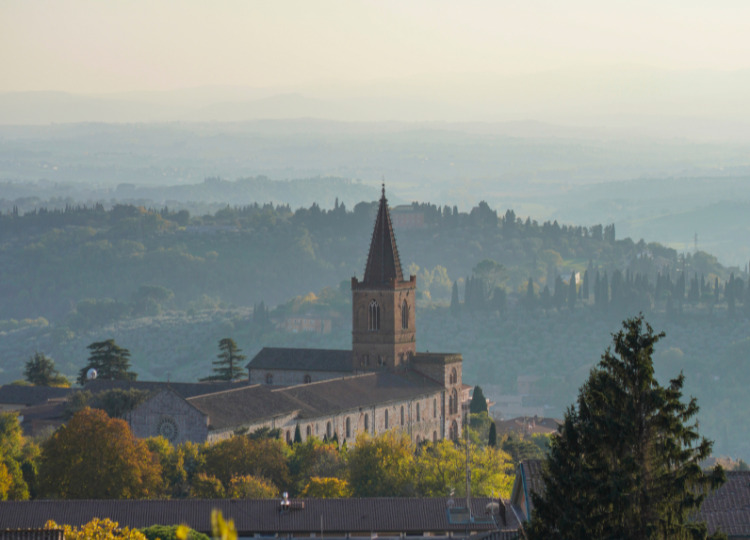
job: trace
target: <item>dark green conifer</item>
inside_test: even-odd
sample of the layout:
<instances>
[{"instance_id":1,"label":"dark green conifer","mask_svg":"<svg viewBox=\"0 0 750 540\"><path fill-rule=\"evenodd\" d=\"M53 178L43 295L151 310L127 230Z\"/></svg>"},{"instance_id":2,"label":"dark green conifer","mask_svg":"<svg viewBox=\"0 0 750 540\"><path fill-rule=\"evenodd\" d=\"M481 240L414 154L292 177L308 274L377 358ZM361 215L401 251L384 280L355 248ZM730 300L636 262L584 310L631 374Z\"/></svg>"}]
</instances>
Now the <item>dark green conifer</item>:
<instances>
[{"instance_id":1,"label":"dark green conifer","mask_svg":"<svg viewBox=\"0 0 750 540\"><path fill-rule=\"evenodd\" d=\"M487 413L488 411L486 399L480 386L475 386L470 404L470 414Z\"/></svg>"},{"instance_id":2,"label":"dark green conifer","mask_svg":"<svg viewBox=\"0 0 750 540\"><path fill-rule=\"evenodd\" d=\"M712 443L699 435L694 418L698 411L696 400L682 401L683 374L672 380L667 387L661 387L655 379L652 358L654 345L664 334L656 334L641 316L624 321L623 329L614 335L614 352L609 347L580 390L576 405L569 408L558 436L552 438L551 449L544 468L545 492L533 495L535 509L529 531L531 539L625 538L634 539L666 539L707 538L706 524L695 520L695 514L709 490L717 488L725 479L721 467L705 473L699 464L711 454Z\"/></svg>"}]
</instances>

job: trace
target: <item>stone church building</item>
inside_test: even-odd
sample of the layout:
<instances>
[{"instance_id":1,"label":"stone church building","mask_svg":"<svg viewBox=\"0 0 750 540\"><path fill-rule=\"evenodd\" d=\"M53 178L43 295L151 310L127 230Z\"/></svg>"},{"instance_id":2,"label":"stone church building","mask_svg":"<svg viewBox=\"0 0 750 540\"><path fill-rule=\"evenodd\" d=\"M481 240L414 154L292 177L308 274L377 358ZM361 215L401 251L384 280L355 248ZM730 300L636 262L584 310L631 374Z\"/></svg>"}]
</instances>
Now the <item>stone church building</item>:
<instances>
[{"instance_id":1,"label":"stone church building","mask_svg":"<svg viewBox=\"0 0 750 540\"><path fill-rule=\"evenodd\" d=\"M363 279L352 278L352 350L264 348L248 363L249 381L214 386L213 391L184 384L179 385L159 384L148 399L130 413L128 421L137 437L162 435L173 442L217 440L229 437L238 430L252 431L261 427L278 428L290 442L298 425L303 440L311 436L320 438L337 436L338 440L353 442L359 433L379 434L390 429L402 429L416 442L458 437L462 430L462 404L467 398L467 388L462 385L462 356L455 353L421 353L416 351L416 275L404 279L384 188L376 219ZM137 388L140 383L128 383Z\"/></svg>"}]
</instances>

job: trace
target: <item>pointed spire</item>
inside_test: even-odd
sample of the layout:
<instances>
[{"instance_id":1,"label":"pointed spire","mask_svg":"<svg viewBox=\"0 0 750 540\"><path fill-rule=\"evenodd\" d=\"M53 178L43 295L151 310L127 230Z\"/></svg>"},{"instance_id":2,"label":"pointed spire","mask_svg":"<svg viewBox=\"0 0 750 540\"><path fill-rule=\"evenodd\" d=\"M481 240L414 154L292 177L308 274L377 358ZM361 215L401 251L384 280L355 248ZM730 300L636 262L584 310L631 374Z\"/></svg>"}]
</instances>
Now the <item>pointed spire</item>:
<instances>
[{"instance_id":1,"label":"pointed spire","mask_svg":"<svg viewBox=\"0 0 750 540\"><path fill-rule=\"evenodd\" d=\"M369 285L376 285L389 284L394 277L398 281L404 281L394 234L385 194L385 188L383 183L382 192L364 275L363 283Z\"/></svg>"}]
</instances>

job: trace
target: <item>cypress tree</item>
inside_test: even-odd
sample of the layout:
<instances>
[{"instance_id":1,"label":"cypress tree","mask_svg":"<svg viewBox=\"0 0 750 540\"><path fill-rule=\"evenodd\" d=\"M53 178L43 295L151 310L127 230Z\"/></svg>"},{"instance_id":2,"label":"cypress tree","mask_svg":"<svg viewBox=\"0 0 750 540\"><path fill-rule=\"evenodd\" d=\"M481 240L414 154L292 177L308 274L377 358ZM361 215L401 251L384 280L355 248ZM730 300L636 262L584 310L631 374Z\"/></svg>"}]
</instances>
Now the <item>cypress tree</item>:
<instances>
[{"instance_id":1,"label":"cypress tree","mask_svg":"<svg viewBox=\"0 0 750 540\"><path fill-rule=\"evenodd\" d=\"M575 271L573 271L569 282L568 291L568 307L571 311L574 309L577 296L576 279L575 275Z\"/></svg>"},{"instance_id":2,"label":"cypress tree","mask_svg":"<svg viewBox=\"0 0 750 540\"><path fill-rule=\"evenodd\" d=\"M497 434L495 422L494 421L490 423L488 439L488 446L492 448L497 448Z\"/></svg>"},{"instance_id":3,"label":"cypress tree","mask_svg":"<svg viewBox=\"0 0 750 540\"><path fill-rule=\"evenodd\" d=\"M453 316L458 316L460 313L460 305L459 298L457 281L453 281L452 293L451 298L450 311Z\"/></svg>"},{"instance_id":4,"label":"cypress tree","mask_svg":"<svg viewBox=\"0 0 750 540\"><path fill-rule=\"evenodd\" d=\"M488 413L488 411L486 399L480 386L475 386L474 390L470 404L470 414L484 413Z\"/></svg>"},{"instance_id":5,"label":"cypress tree","mask_svg":"<svg viewBox=\"0 0 750 540\"><path fill-rule=\"evenodd\" d=\"M724 482L724 471L718 466L711 472L704 472L699 463L711 454L712 442L699 436L694 418L699 409L694 397L684 404L682 397L684 378L682 373L664 388L655 380L652 358L654 345L664 334L655 334L650 326L640 317L624 321L623 328L614 337L614 352L610 347L579 391L577 403L568 409L558 435L552 439L543 474L545 488L543 493L532 493L535 508L529 531L531 539L625 538L632 539L661 539L706 538L706 523L694 521L695 514L710 490Z\"/></svg>"},{"instance_id":6,"label":"cypress tree","mask_svg":"<svg viewBox=\"0 0 750 540\"><path fill-rule=\"evenodd\" d=\"M293 443L301 443L302 441L300 427L298 423L295 428Z\"/></svg>"}]
</instances>

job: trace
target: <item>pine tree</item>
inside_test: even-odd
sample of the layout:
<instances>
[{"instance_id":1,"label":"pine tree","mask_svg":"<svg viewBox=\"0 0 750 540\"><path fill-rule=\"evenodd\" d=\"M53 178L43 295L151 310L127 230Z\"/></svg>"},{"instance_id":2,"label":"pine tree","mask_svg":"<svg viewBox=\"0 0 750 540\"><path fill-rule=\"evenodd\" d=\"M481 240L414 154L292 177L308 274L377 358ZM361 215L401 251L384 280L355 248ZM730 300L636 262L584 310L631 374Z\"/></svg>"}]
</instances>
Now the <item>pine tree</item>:
<instances>
[{"instance_id":1,"label":"pine tree","mask_svg":"<svg viewBox=\"0 0 750 540\"><path fill-rule=\"evenodd\" d=\"M54 386L69 387L70 383L66 377L60 374L56 368L53 360L42 353L37 352L27 360L25 364L23 373L26 380L33 385L42 386Z\"/></svg>"},{"instance_id":2,"label":"pine tree","mask_svg":"<svg viewBox=\"0 0 750 540\"><path fill-rule=\"evenodd\" d=\"M614 351L609 347L580 390L576 406L569 407L558 436L552 439L543 474L545 491L533 495L535 509L529 529L531 539L623 538L634 539L663 539L706 538L706 524L693 520L708 491L717 487L725 480L720 466L706 474L699 463L710 455L713 443L700 437L694 419L699 407L693 397L687 404L682 401L683 374L673 379L667 387L661 387L655 379L652 358L654 345L664 334L655 334L650 326L640 317L624 321L622 330L614 335Z\"/></svg>"},{"instance_id":3,"label":"pine tree","mask_svg":"<svg viewBox=\"0 0 750 540\"><path fill-rule=\"evenodd\" d=\"M217 360L213 362L214 367L213 370L214 374L200 380L204 381L230 381L242 378L244 375L244 371L240 363L246 356L239 354L242 350L238 348L233 339L229 338L224 338L219 341L219 348L221 352L217 356Z\"/></svg>"},{"instance_id":4,"label":"pine tree","mask_svg":"<svg viewBox=\"0 0 750 540\"><path fill-rule=\"evenodd\" d=\"M80 370L77 382L82 385L86 381L88 372L92 368L96 370L96 377L100 379L111 380L136 380L137 374L129 370L130 366L130 354L129 350L118 346L112 338L102 342L94 342L87 347L90 351L87 365Z\"/></svg>"}]
</instances>

